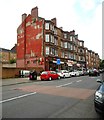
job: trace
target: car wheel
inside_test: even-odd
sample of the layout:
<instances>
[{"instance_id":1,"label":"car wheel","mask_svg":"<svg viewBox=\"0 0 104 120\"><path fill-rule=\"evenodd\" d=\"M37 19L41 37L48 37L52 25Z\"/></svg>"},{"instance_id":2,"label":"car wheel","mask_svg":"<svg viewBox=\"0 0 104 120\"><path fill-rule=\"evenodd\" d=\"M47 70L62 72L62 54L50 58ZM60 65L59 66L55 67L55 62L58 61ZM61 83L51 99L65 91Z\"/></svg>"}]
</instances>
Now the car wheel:
<instances>
[{"instance_id":1,"label":"car wheel","mask_svg":"<svg viewBox=\"0 0 104 120\"><path fill-rule=\"evenodd\" d=\"M59 75L58 79L60 80L61 79Z\"/></svg>"},{"instance_id":2,"label":"car wheel","mask_svg":"<svg viewBox=\"0 0 104 120\"><path fill-rule=\"evenodd\" d=\"M50 76L49 78L50 82L52 79Z\"/></svg>"},{"instance_id":3,"label":"car wheel","mask_svg":"<svg viewBox=\"0 0 104 120\"><path fill-rule=\"evenodd\" d=\"M65 78L65 75L62 77Z\"/></svg>"},{"instance_id":4,"label":"car wheel","mask_svg":"<svg viewBox=\"0 0 104 120\"><path fill-rule=\"evenodd\" d=\"M95 111L99 116L101 114L95 107Z\"/></svg>"}]
</instances>

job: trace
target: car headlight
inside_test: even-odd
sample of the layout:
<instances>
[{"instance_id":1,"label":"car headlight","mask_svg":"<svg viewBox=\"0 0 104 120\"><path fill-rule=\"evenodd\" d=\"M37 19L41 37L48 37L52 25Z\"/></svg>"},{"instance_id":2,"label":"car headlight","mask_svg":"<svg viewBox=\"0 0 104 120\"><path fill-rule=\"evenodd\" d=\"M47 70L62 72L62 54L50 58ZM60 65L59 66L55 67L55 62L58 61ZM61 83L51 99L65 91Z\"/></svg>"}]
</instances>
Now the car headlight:
<instances>
[{"instance_id":1,"label":"car headlight","mask_svg":"<svg viewBox=\"0 0 104 120\"><path fill-rule=\"evenodd\" d=\"M103 98L103 94L97 91L96 90L95 96L95 100L96 100L102 103Z\"/></svg>"},{"instance_id":2,"label":"car headlight","mask_svg":"<svg viewBox=\"0 0 104 120\"><path fill-rule=\"evenodd\" d=\"M95 96L99 97L100 98L104 97L103 96L100 92L97 91L95 94Z\"/></svg>"}]
</instances>

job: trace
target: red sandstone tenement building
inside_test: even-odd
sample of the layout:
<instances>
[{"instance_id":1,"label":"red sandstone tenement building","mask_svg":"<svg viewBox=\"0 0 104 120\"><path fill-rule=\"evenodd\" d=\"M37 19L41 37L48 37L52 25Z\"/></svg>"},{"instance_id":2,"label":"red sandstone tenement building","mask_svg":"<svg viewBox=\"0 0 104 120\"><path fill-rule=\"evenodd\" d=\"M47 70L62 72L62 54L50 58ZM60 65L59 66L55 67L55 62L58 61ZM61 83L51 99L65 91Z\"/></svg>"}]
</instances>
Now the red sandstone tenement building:
<instances>
[{"instance_id":1,"label":"red sandstone tenement building","mask_svg":"<svg viewBox=\"0 0 104 120\"><path fill-rule=\"evenodd\" d=\"M78 35L76 35L74 30L70 31L65 31L61 28L57 27L57 22L56 18L54 18L50 20L45 20L45 19L38 16L38 8L36 7L31 10L31 14L27 15L28 14L23 14L22 17L22 22L18 28L17 31L17 67L23 67L27 69L31 68L39 70L48 70L52 69L54 70L58 68L61 69L80 68L98 68L99 66L99 55L96 53L90 50L87 49L89 48L84 47L84 42L83 40L79 40ZM60 59L60 65L57 65L57 59Z\"/></svg>"}]
</instances>

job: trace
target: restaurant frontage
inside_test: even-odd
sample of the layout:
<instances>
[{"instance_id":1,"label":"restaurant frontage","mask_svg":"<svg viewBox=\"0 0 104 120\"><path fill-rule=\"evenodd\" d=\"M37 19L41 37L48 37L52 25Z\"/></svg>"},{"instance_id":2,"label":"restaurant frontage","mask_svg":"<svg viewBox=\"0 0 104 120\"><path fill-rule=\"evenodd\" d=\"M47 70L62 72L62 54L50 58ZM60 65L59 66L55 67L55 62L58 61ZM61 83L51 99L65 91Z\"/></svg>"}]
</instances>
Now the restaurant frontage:
<instances>
[{"instance_id":1,"label":"restaurant frontage","mask_svg":"<svg viewBox=\"0 0 104 120\"><path fill-rule=\"evenodd\" d=\"M58 58L46 57L45 60L45 70L56 70L54 71L59 70L65 69L66 70L71 70L78 69L82 67L86 67L85 66L84 62L83 64L79 63L76 61L64 59L60 58L62 59ZM58 60L60 60L59 64L58 61Z\"/></svg>"}]
</instances>

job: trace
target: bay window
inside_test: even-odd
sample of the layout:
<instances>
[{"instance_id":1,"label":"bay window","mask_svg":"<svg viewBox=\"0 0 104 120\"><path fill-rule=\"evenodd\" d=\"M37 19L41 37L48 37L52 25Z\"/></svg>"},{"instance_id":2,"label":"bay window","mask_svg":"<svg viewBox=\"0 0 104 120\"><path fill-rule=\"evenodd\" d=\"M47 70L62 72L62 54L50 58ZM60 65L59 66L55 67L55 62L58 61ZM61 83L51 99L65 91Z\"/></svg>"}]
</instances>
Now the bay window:
<instances>
[{"instance_id":1,"label":"bay window","mask_svg":"<svg viewBox=\"0 0 104 120\"><path fill-rule=\"evenodd\" d=\"M70 41L73 41L73 37L71 35L70 37Z\"/></svg>"},{"instance_id":2,"label":"bay window","mask_svg":"<svg viewBox=\"0 0 104 120\"><path fill-rule=\"evenodd\" d=\"M67 34L65 32L64 34L64 38L66 39L67 38Z\"/></svg>"},{"instance_id":3,"label":"bay window","mask_svg":"<svg viewBox=\"0 0 104 120\"><path fill-rule=\"evenodd\" d=\"M67 42L64 42L64 48L67 48Z\"/></svg>"},{"instance_id":4,"label":"bay window","mask_svg":"<svg viewBox=\"0 0 104 120\"><path fill-rule=\"evenodd\" d=\"M49 34L46 34L45 37L45 42L49 42Z\"/></svg>"},{"instance_id":5,"label":"bay window","mask_svg":"<svg viewBox=\"0 0 104 120\"><path fill-rule=\"evenodd\" d=\"M49 47L46 46L46 51L45 49L46 55L49 55Z\"/></svg>"}]
</instances>

